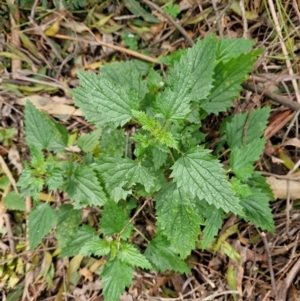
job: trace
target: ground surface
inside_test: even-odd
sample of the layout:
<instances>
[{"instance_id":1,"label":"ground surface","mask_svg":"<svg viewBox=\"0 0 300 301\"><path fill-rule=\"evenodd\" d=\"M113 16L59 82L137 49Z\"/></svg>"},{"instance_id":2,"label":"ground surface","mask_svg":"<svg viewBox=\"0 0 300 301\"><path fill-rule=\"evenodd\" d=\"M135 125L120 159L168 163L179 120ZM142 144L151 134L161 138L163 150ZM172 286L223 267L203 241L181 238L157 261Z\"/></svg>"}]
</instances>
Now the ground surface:
<instances>
[{"instance_id":1,"label":"ground surface","mask_svg":"<svg viewBox=\"0 0 300 301\"><path fill-rule=\"evenodd\" d=\"M297 181L288 186L286 180L297 176L300 145L298 119L300 100L299 88L300 68L299 58L300 22L300 0L201 1L195 0L169 1L139 1L145 10L133 12L130 1L67 1L65 8L58 0L55 7L55 1L19 1L8 0L0 3L0 134L1 176L9 176L12 187L22 171L22 161L27 160L29 155L24 139L23 108L26 98L67 126L70 131L88 132L91 127L76 109L69 91L78 84L74 69L96 70L105 62L139 58L146 61L154 61L159 57L190 46L192 42L214 32L219 37L244 37L254 39L257 47L263 47L264 51L255 66L255 71L250 78L252 86L247 86L230 114L247 111L267 104L272 105L272 112L266 134L268 142L264 153L256 168L284 182L274 184L282 193L274 192L281 200L272 203L277 233L260 233L258 229L233 217L224 222L220 235L237 223L239 231L226 239L240 255L241 261L236 263L221 252L216 254L195 249L188 260L192 268L192 275L136 272L133 284L121 300L234 300L232 293L238 291L241 300L298 300L300 263L299 254L299 231L300 217L297 202L299 191ZM101 300L101 283L86 261L77 266L76 260L58 259L53 255L56 249L54 238L50 235L36 252L29 252L27 248L24 215L7 211L1 204L0 211L0 253L0 300ZM62 285L70 275L73 268L79 277L70 287L68 294L60 295ZM37 274L45 275L32 279L25 277L28 258L34 259ZM203 126L213 130L217 129L222 117L215 119L209 118ZM176 4L165 9L166 3ZM14 128L11 136L8 130ZM145 220L144 229L149 225ZM48 274L51 265L52 272Z\"/></svg>"}]
</instances>

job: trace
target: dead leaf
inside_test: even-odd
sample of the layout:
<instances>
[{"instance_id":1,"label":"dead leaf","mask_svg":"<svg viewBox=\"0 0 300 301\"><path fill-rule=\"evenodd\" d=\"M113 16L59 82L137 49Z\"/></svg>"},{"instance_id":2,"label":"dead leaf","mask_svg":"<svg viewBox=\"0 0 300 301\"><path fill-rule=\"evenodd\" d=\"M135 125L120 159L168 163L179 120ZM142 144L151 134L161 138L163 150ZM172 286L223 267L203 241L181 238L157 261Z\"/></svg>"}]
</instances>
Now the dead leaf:
<instances>
[{"instance_id":1,"label":"dead leaf","mask_svg":"<svg viewBox=\"0 0 300 301\"><path fill-rule=\"evenodd\" d=\"M300 198L300 182L298 181L292 180L278 179L272 176L268 177L266 177L266 180L272 190L273 193L276 199L285 199L287 198L288 188L290 193L290 198L291 200L295 200ZM288 180L289 182L289 187L288 185Z\"/></svg>"},{"instance_id":2,"label":"dead leaf","mask_svg":"<svg viewBox=\"0 0 300 301\"><path fill-rule=\"evenodd\" d=\"M57 104L59 103L53 101L50 97L47 97L39 95L33 95L19 99L15 102L20 105L25 105L27 100L30 100L37 108L46 112L51 115L63 115L72 116L70 115L78 116L82 116L82 115L81 111L72 106L63 104Z\"/></svg>"}]
</instances>

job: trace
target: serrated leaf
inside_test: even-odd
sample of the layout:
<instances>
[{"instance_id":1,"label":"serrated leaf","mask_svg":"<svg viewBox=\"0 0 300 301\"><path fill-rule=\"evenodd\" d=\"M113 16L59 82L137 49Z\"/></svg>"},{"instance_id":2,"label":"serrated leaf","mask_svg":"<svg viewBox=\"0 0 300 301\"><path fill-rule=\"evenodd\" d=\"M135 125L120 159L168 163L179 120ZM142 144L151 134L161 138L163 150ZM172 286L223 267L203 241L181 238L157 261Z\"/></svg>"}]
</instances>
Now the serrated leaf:
<instances>
[{"instance_id":1,"label":"serrated leaf","mask_svg":"<svg viewBox=\"0 0 300 301\"><path fill-rule=\"evenodd\" d=\"M255 42L254 40L238 38L222 38L217 41L217 52L216 56L218 61L223 61L225 62L233 58L235 58L248 51L254 46Z\"/></svg>"},{"instance_id":2,"label":"serrated leaf","mask_svg":"<svg viewBox=\"0 0 300 301\"><path fill-rule=\"evenodd\" d=\"M58 130L55 122L51 120L49 116L44 113L40 111L29 101L27 101L25 107L25 136L27 145L32 145L38 148L52 150L57 151L62 150L66 145L64 140L61 134ZM57 144L61 145L58 149Z\"/></svg>"},{"instance_id":3,"label":"serrated leaf","mask_svg":"<svg viewBox=\"0 0 300 301\"><path fill-rule=\"evenodd\" d=\"M32 157L31 159L31 163L32 167L37 168L42 168L44 164L44 155L42 149L33 145L30 148L30 152Z\"/></svg>"},{"instance_id":4,"label":"serrated leaf","mask_svg":"<svg viewBox=\"0 0 300 301\"><path fill-rule=\"evenodd\" d=\"M119 157L123 156L125 152L126 140L125 136L124 129L109 129L105 131L104 132L101 138L100 145L100 150L101 154L105 154L106 155Z\"/></svg>"},{"instance_id":5,"label":"serrated leaf","mask_svg":"<svg viewBox=\"0 0 300 301\"><path fill-rule=\"evenodd\" d=\"M126 86L122 86L114 83L102 76L88 73L89 72L78 71L78 76L80 80L81 86L73 90L73 95L77 104L83 112L89 121L101 126L107 124L113 124L115 128L120 125L122 126L131 119L132 115L131 111L134 109L138 109L139 102L140 100L136 91ZM98 116L97 120L95 120L95 111L90 115L91 103Z\"/></svg>"},{"instance_id":6,"label":"serrated leaf","mask_svg":"<svg viewBox=\"0 0 300 301\"><path fill-rule=\"evenodd\" d=\"M119 298L124 291L126 287L128 287L131 283L133 276L134 269L126 263L120 260L116 257L111 261L105 263L102 273L101 273L103 289L103 293L105 300L112 301L119 301Z\"/></svg>"},{"instance_id":7,"label":"serrated leaf","mask_svg":"<svg viewBox=\"0 0 300 301\"><path fill-rule=\"evenodd\" d=\"M159 271L164 271L168 270L183 273L189 273L190 271L189 267L187 266L185 262L181 260L174 249L170 245L170 244L166 238L159 233L150 243L147 248L144 254L154 267Z\"/></svg>"},{"instance_id":8,"label":"serrated leaf","mask_svg":"<svg viewBox=\"0 0 300 301\"><path fill-rule=\"evenodd\" d=\"M82 218L82 212L79 210L74 209L72 205L68 204L63 204L65 205L60 206L57 213L58 218L56 232L58 241L58 245L61 250L61 252L67 251L68 253L69 243L73 240L73 236L76 231L77 230Z\"/></svg>"},{"instance_id":9,"label":"serrated leaf","mask_svg":"<svg viewBox=\"0 0 300 301\"><path fill-rule=\"evenodd\" d=\"M175 163L171 168L173 171L171 175L177 183L178 188L182 187L184 191L190 193L194 196L198 195L198 198L206 200L210 204L214 204L217 208L221 208L226 212L231 211L236 214L240 214L242 209L239 204L239 200L234 196L234 192L231 188L222 166L216 158L210 154L210 151L201 147L197 147L192 149L179 159Z\"/></svg>"},{"instance_id":10,"label":"serrated leaf","mask_svg":"<svg viewBox=\"0 0 300 301\"><path fill-rule=\"evenodd\" d=\"M168 147L178 149L178 143L173 136L171 132L165 131L159 122L150 116L145 113L141 111L137 111L133 110L132 112L134 117L135 117L140 125L142 125L142 128L148 131L149 131L153 138L150 140L156 140L152 142L153 144L158 143L162 145L166 145Z\"/></svg>"},{"instance_id":11,"label":"serrated leaf","mask_svg":"<svg viewBox=\"0 0 300 301\"><path fill-rule=\"evenodd\" d=\"M101 75L107 78L116 84L123 86L127 86L133 88L137 93L140 99L144 98L147 92L147 81L142 79L145 74L141 69L140 71L134 59L133 61L120 62L116 62L109 64L102 65L100 69ZM146 68L149 69L149 64Z\"/></svg>"},{"instance_id":12,"label":"serrated leaf","mask_svg":"<svg viewBox=\"0 0 300 301\"><path fill-rule=\"evenodd\" d=\"M262 176L260 172L256 171L255 171L252 176L252 177L247 180L247 184L252 187L258 189L268 197L269 201L271 201L275 200L275 198L269 184L267 183L266 178Z\"/></svg>"},{"instance_id":13,"label":"serrated leaf","mask_svg":"<svg viewBox=\"0 0 300 301\"><path fill-rule=\"evenodd\" d=\"M105 203L107 199L99 182L92 168L88 166L81 166L71 163L67 171L67 176L64 181L63 186L64 190L68 193L69 198L73 201L74 207L75 209L82 208L88 206L101 206Z\"/></svg>"},{"instance_id":14,"label":"serrated leaf","mask_svg":"<svg viewBox=\"0 0 300 301\"><path fill-rule=\"evenodd\" d=\"M168 153L157 148L153 148L152 151L153 161L155 170L158 170L166 161L168 157Z\"/></svg>"},{"instance_id":15,"label":"serrated leaf","mask_svg":"<svg viewBox=\"0 0 300 301\"><path fill-rule=\"evenodd\" d=\"M173 121L185 119L187 114L190 112L190 102L196 100L205 99L212 87L213 75L213 70L215 66L216 43L214 34L202 40L199 41L183 55L178 63L175 63L174 68L170 70L167 80L167 86L165 90L157 96L156 109L157 107L157 116Z\"/></svg>"},{"instance_id":16,"label":"serrated leaf","mask_svg":"<svg viewBox=\"0 0 300 301\"><path fill-rule=\"evenodd\" d=\"M163 233L168 239L176 251L184 259L190 254L191 250L195 248L195 243L200 233L200 223L204 223L203 217L196 208L197 206L195 199L188 197L186 193L184 193L182 188L178 189L175 183L167 183L154 199L156 203L157 223Z\"/></svg>"},{"instance_id":17,"label":"serrated leaf","mask_svg":"<svg viewBox=\"0 0 300 301\"><path fill-rule=\"evenodd\" d=\"M99 159L93 164L93 168L100 173L103 178L104 178L107 189L112 190L118 187L130 188L133 184L139 183L143 185L148 192L154 184L155 177L150 170L143 166L139 162L126 158L117 158L104 156Z\"/></svg>"},{"instance_id":18,"label":"serrated leaf","mask_svg":"<svg viewBox=\"0 0 300 301\"><path fill-rule=\"evenodd\" d=\"M236 177L232 177L230 180L230 181L232 188L236 194L237 197L243 197L248 196L252 194L252 191L249 185L243 183L238 179Z\"/></svg>"},{"instance_id":19,"label":"serrated leaf","mask_svg":"<svg viewBox=\"0 0 300 301\"><path fill-rule=\"evenodd\" d=\"M145 269L151 269L152 267L148 260L131 244L127 243L123 244L118 254L118 258L122 261L133 267L139 267Z\"/></svg>"},{"instance_id":20,"label":"serrated leaf","mask_svg":"<svg viewBox=\"0 0 300 301\"><path fill-rule=\"evenodd\" d=\"M63 176L61 168L56 167L53 163L49 162L49 164L47 164L46 171L46 176L45 182L49 189L50 190L54 191L62 187L63 181Z\"/></svg>"},{"instance_id":21,"label":"serrated leaf","mask_svg":"<svg viewBox=\"0 0 300 301\"><path fill-rule=\"evenodd\" d=\"M239 114L230 119L226 124L226 140L230 148L232 149L237 146L238 147L243 146L245 141L247 144L259 138L263 135L267 122L270 112L270 107L264 107L264 108L251 111L250 113Z\"/></svg>"},{"instance_id":22,"label":"serrated leaf","mask_svg":"<svg viewBox=\"0 0 300 301\"><path fill-rule=\"evenodd\" d=\"M39 200L39 194L41 191L43 187L44 183L44 179L35 177L34 172L28 165L29 164L25 164L25 168L24 168L20 177L18 181L17 186L20 187L21 191L21 196L25 197L29 196L33 197L34 200Z\"/></svg>"},{"instance_id":23,"label":"serrated leaf","mask_svg":"<svg viewBox=\"0 0 300 301\"><path fill-rule=\"evenodd\" d=\"M260 189L252 188L253 194L249 196L241 198L241 204L244 209L244 213L243 218L247 221L249 221L255 225L263 230L266 230L271 232L275 232L275 227L272 212L269 206L269 198L267 194L263 193Z\"/></svg>"},{"instance_id":24,"label":"serrated leaf","mask_svg":"<svg viewBox=\"0 0 300 301\"><path fill-rule=\"evenodd\" d=\"M66 247L60 252L59 257L70 257L75 256L79 254L82 247L87 241L91 241L97 237L98 237L98 235L95 229L89 226L85 225L81 226L82 227L77 228L72 237L68 243L67 247Z\"/></svg>"},{"instance_id":25,"label":"serrated leaf","mask_svg":"<svg viewBox=\"0 0 300 301\"><path fill-rule=\"evenodd\" d=\"M25 211L25 200L20 195L13 191L10 191L4 198L3 203L4 201L4 205L7 209L12 210Z\"/></svg>"},{"instance_id":26,"label":"serrated leaf","mask_svg":"<svg viewBox=\"0 0 300 301\"><path fill-rule=\"evenodd\" d=\"M218 210L215 206L211 205L206 208L205 213L206 219L205 223L205 227L203 231L203 237L201 241L202 247L202 249L206 249L207 246L212 242L214 238L218 233L219 229L221 229L223 222L223 213L219 208Z\"/></svg>"},{"instance_id":27,"label":"serrated leaf","mask_svg":"<svg viewBox=\"0 0 300 301\"><path fill-rule=\"evenodd\" d=\"M49 233L56 223L57 217L55 210L47 203L44 203L39 205L30 211L28 217L28 225L29 241L30 249L32 250L36 248L41 242L44 237Z\"/></svg>"},{"instance_id":28,"label":"serrated leaf","mask_svg":"<svg viewBox=\"0 0 300 301\"><path fill-rule=\"evenodd\" d=\"M111 249L110 242L107 241L103 239L97 238L86 242L85 242L81 249L79 253L84 255L87 256L91 256L92 254L96 256L101 257L109 254Z\"/></svg>"},{"instance_id":29,"label":"serrated leaf","mask_svg":"<svg viewBox=\"0 0 300 301\"><path fill-rule=\"evenodd\" d=\"M104 210L102 211L102 215L100 219L102 233L107 236L112 236L120 233L121 230L126 226L129 221L129 218L125 211L113 201L112 200L108 200L106 204L104 206ZM124 231L121 236L121 237L125 239L130 237L131 232L134 226L130 223L126 229Z\"/></svg>"},{"instance_id":30,"label":"serrated leaf","mask_svg":"<svg viewBox=\"0 0 300 301\"><path fill-rule=\"evenodd\" d=\"M254 169L253 165L259 158L265 146L265 138L261 139L257 139L252 141L245 146L239 147L234 147L231 152L230 159L230 166L232 170L235 174L240 180L245 180L250 177L253 173Z\"/></svg>"},{"instance_id":31,"label":"serrated leaf","mask_svg":"<svg viewBox=\"0 0 300 301\"><path fill-rule=\"evenodd\" d=\"M94 150L97 145L99 145L101 133L102 131L101 129L97 129L91 133L81 135L78 139L77 142L78 146L82 151L86 153L91 152Z\"/></svg>"},{"instance_id":32,"label":"serrated leaf","mask_svg":"<svg viewBox=\"0 0 300 301\"><path fill-rule=\"evenodd\" d=\"M260 50L256 50L246 54L242 54L238 57L230 60L226 62L221 62L216 66L215 70L213 86L208 97L205 101L201 103L201 108L205 110L209 114L213 113L218 114L219 112L226 111L226 109L232 105L233 100L237 97L239 93L242 89L241 85L247 78L249 73L252 69L252 67L258 56L261 52Z\"/></svg>"}]
</instances>

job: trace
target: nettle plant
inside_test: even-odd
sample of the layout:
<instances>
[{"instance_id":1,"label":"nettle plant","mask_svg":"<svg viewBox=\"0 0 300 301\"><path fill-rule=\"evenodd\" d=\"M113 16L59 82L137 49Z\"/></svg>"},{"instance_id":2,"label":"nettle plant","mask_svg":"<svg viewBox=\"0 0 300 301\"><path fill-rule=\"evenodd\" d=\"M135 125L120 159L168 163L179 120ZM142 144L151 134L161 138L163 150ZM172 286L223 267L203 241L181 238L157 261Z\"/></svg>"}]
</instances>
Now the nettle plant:
<instances>
[{"instance_id":1,"label":"nettle plant","mask_svg":"<svg viewBox=\"0 0 300 301\"><path fill-rule=\"evenodd\" d=\"M274 231L274 225L269 203L273 196L263 176L254 170L253 164L259 159L265 144L264 131L270 111L267 107L225 118L220 127L220 138L213 151L206 148L205 135L200 131L201 121L210 114L217 114L228 109L241 90L241 84L247 77L261 50L251 50L254 41L239 39L218 39L212 35L194 44L192 48L180 51L161 60L169 66L166 79L150 65L136 60L105 65L101 69L99 75L78 71L81 86L72 91L76 104L89 122L98 128L92 132L77 137L68 133L65 127L38 110L28 101L25 108L26 139L32 155L31 162L26 164L18 183L23 196L32 196L36 203L28 216L30 249L35 249L55 226L61 257L79 255L105 257L105 262L99 271L103 287L102 292L106 300L115 301L131 283L135 268L163 271L169 270L187 274L190 270L185 260L196 247L206 249L213 245L224 218L234 214L264 230ZM39 201L39 193L46 188L51 192L62 191L67 201L58 206ZM142 233L135 227L137 219L143 219L142 210L153 222L154 218L150 210L155 210L155 234L146 231ZM82 209L87 207L97 208L100 217L98 228L82 222ZM134 244L133 234L142 238L138 246ZM221 164L218 158L224 159L225 163ZM76 146L81 152L75 152Z\"/></svg>"}]
</instances>

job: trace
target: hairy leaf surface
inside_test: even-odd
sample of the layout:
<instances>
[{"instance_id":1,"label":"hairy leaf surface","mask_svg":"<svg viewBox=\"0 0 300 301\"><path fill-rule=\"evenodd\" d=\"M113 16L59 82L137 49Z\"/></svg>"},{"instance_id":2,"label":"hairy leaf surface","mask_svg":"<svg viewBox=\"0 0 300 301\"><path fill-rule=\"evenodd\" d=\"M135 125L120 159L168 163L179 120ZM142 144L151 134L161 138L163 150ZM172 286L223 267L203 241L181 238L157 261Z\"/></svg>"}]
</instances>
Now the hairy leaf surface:
<instances>
[{"instance_id":1,"label":"hairy leaf surface","mask_svg":"<svg viewBox=\"0 0 300 301\"><path fill-rule=\"evenodd\" d=\"M239 200L234 196L234 192L231 188L222 166L216 158L210 154L210 151L201 147L197 147L192 149L179 159L175 163L172 167L173 171L171 175L177 183L178 188L182 187L184 191L191 192L194 196L198 195L199 199L205 199L210 204L214 204L217 208L221 208L226 212L232 211L232 212L237 214L241 213L241 207L239 204Z\"/></svg>"},{"instance_id":2,"label":"hairy leaf surface","mask_svg":"<svg viewBox=\"0 0 300 301\"><path fill-rule=\"evenodd\" d=\"M129 265L123 261L116 257L114 259L105 263L103 270L101 274L102 278L103 289L103 293L105 300L114 301L119 301L120 295L124 292L125 288L129 286L131 283L133 276L134 268Z\"/></svg>"},{"instance_id":3,"label":"hairy leaf surface","mask_svg":"<svg viewBox=\"0 0 300 301\"><path fill-rule=\"evenodd\" d=\"M197 200L190 197L184 192L182 188L178 189L175 183L168 183L158 194L155 198L157 214L157 223L163 233L169 240L176 251L182 258L186 258L194 248L200 231L200 223L204 222L203 216L199 212L197 205Z\"/></svg>"},{"instance_id":4,"label":"hairy leaf surface","mask_svg":"<svg viewBox=\"0 0 300 301\"><path fill-rule=\"evenodd\" d=\"M190 102L194 100L205 99L212 87L214 63L216 52L216 45L215 36L213 35L203 40L198 41L193 48L191 48L183 55L178 63L175 63L174 68L170 70L167 80L167 87L163 92L158 95L156 104L157 112L157 116L174 121L184 119L190 111Z\"/></svg>"},{"instance_id":5,"label":"hairy leaf surface","mask_svg":"<svg viewBox=\"0 0 300 301\"><path fill-rule=\"evenodd\" d=\"M162 271L168 270L183 273L189 273L190 271L189 267L187 266L185 262L180 259L173 247L171 247L167 239L160 234L158 234L150 243L147 248L144 254L147 258L157 270Z\"/></svg>"},{"instance_id":6,"label":"hairy leaf surface","mask_svg":"<svg viewBox=\"0 0 300 301\"><path fill-rule=\"evenodd\" d=\"M56 213L50 205L45 203L40 204L29 212L28 221L29 229L28 227L29 241L30 249L32 250L36 248L41 242L44 237L49 233L56 223L57 219Z\"/></svg>"},{"instance_id":7,"label":"hairy leaf surface","mask_svg":"<svg viewBox=\"0 0 300 301\"><path fill-rule=\"evenodd\" d=\"M93 169L88 166L79 166L75 164L70 164L67 172L67 176L64 182L63 186L69 197L73 202L75 208L82 208L88 206L102 206L107 200L102 188L97 178L94 173Z\"/></svg>"},{"instance_id":8,"label":"hairy leaf surface","mask_svg":"<svg viewBox=\"0 0 300 301\"><path fill-rule=\"evenodd\" d=\"M120 125L122 126L131 119L132 116L131 109L138 109L139 99L137 92L125 86L124 87L114 83L102 76L99 76L85 72L79 71L77 76L80 78L81 86L73 90L73 95L76 101L76 103L84 113L88 120L98 125L112 124L116 127ZM94 120L95 116L94 113L89 116L90 108L91 110L91 103L98 116L98 122Z\"/></svg>"}]
</instances>

